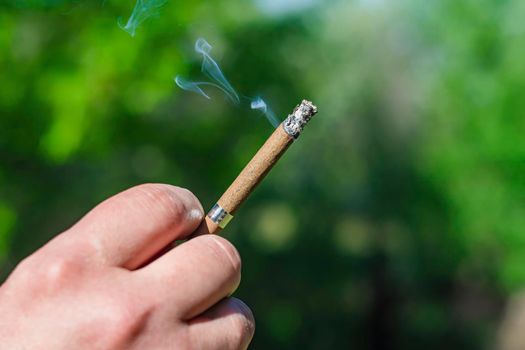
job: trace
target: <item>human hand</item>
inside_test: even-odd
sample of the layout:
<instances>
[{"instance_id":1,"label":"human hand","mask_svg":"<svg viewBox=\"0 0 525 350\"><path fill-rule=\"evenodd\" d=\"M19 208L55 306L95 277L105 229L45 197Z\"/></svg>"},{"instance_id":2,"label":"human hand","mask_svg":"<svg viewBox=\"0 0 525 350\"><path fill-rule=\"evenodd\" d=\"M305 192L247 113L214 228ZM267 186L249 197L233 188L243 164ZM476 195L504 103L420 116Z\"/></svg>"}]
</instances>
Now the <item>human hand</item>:
<instances>
[{"instance_id":1,"label":"human hand","mask_svg":"<svg viewBox=\"0 0 525 350\"><path fill-rule=\"evenodd\" d=\"M112 197L95 208L76 224L20 263L0 289L0 344L2 349L193 349L245 349L253 336L254 322L251 312L240 300L228 297L237 287L240 281L241 261L237 250L225 239L212 234L194 238L161 255L170 242L187 237L198 227L203 217L203 210L197 199L188 191L170 185L150 185L136 187Z\"/></svg>"}]
</instances>

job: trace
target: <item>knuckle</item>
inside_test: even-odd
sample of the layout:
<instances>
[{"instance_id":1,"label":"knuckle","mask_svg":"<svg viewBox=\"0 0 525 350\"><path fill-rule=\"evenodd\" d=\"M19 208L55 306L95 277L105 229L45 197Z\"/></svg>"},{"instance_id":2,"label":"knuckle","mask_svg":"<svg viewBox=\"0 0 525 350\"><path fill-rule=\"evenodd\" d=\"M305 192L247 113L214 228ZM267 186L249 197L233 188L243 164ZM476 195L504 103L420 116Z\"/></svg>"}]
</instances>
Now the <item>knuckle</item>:
<instances>
[{"instance_id":1,"label":"knuckle","mask_svg":"<svg viewBox=\"0 0 525 350\"><path fill-rule=\"evenodd\" d=\"M14 272L16 277L27 289L38 289L39 293L46 292L51 293L63 288L72 282L77 274L80 274L82 267L76 260L69 257L48 257L30 256L21 262Z\"/></svg>"},{"instance_id":2,"label":"knuckle","mask_svg":"<svg viewBox=\"0 0 525 350\"><path fill-rule=\"evenodd\" d=\"M241 273L242 263L241 257L238 251L233 244L224 238L219 236L213 235L201 236L208 241L208 246L212 249L214 253L223 263L231 268L233 274L237 275Z\"/></svg>"},{"instance_id":3,"label":"knuckle","mask_svg":"<svg viewBox=\"0 0 525 350\"><path fill-rule=\"evenodd\" d=\"M113 301L109 304L112 306L107 306L106 311L104 314L104 323L106 329L117 330L119 329L124 330L132 329L135 321L132 305L126 303L120 302L115 302Z\"/></svg>"},{"instance_id":4,"label":"knuckle","mask_svg":"<svg viewBox=\"0 0 525 350\"><path fill-rule=\"evenodd\" d=\"M180 189L171 185L157 184L145 184L134 187L131 191L139 198L137 200L154 212L159 212L162 214L167 214L177 220L184 216L186 211L186 207L182 197L182 193Z\"/></svg>"},{"instance_id":5,"label":"knuckle","mask_svg":"<svg viewBox=\"0 0 525 350\"><path fill-rule=\"evenodd\" d=\"M238 348L241 348L250 342L255 332L255 321L252 313L250 309L240 300L236 299L235 302L237 304L241 314L237 316L232 318L232 330L233 340L235 344Z\"/></svg>"},{"instance_id":6,"label":"knuckle","mask_svg":"<svg viewBox=\"0 0 525 350\"><path fill-rule=\"evenodd\" d=\"M42 287L49 292L52 292L63 288L74 279L76 275L80 273L82 267L74 260L60 257L62 258L55 258L50 260L42 266L39 272L39 276L41 287Z\"/></svg>"},{"instance_id":7,"label":"knuckle","mask_svg":"<svg viewBox=\"0 0 525 350\"><path fill-rule=\"evenodd\" d=\"M133 303L124 300L115 300L115 298L110 298L102 303L98 309L104 311L98 312L85 323L81 326L84 330L88 330L90 338L97 339L104 339L108 348L121 348L133 338L140 328L146 324L148 315L145 313L141 313Z\"/></svg>"}]
</instances>

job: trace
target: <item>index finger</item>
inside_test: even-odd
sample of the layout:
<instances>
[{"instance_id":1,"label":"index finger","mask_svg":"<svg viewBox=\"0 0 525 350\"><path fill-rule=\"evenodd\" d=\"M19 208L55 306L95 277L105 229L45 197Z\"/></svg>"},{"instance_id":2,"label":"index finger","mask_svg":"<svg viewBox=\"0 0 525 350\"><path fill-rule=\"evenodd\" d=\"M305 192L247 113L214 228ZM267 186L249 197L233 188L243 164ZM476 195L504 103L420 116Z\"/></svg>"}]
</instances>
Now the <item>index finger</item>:
<instances>
[{"instance_id":1,"label":"index finger","mask_svg":"<svg viewBox=\"0 0 525 350\"><path fill-rule=\"evenodd\" d=\"M169 185L159 184L148 184L137 186L112 197L97 206L75 225L66 235L83 235L96 252L105 264L122 267L132 270L137 268L144 264L160 252L173 241L187 237L196 229L202 220L203 214L202 206L194 195L188 190Z\"/></svg>"}]
</instances>

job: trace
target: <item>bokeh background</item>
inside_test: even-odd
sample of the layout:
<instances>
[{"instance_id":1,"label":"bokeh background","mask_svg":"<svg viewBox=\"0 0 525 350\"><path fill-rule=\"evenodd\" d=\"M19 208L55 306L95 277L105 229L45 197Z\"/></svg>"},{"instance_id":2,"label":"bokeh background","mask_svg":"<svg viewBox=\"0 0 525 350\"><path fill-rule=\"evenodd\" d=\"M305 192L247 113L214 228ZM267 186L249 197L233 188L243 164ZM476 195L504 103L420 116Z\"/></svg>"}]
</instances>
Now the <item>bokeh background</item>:
<instances>
[{"instance_id":1,"label":"bokeh background","mask_svg":"<svg viewBox=\"0 0 525 350\"><path fill-rule=\"evenodd\" d=\"M25 256L68 227L102 199L141 182L165 182L190 188L209 208L272 131L272 127L259 113L232 105L220 93L212 91L212 101L176 88L172 78L177 74L198 78L200 66L192 45L199 36L214 44L214 54L231 82L242 94L263 96L282 120L302 98L312 99L320 108L319 115L238 214L225 234L243 254L243 282L237 294L252 307L258 323L252 349L524 349L525 345L507 345L523 332L513 332L506 307L519 304L520 292L525 286L525 2L520 0L289 0L169 1L155 17L141 24L133 38L116 24L120 16L124 23L134 7L134 1L3 0L0 6L0 254L4 277Z\"/></svg>"}]
</instances>

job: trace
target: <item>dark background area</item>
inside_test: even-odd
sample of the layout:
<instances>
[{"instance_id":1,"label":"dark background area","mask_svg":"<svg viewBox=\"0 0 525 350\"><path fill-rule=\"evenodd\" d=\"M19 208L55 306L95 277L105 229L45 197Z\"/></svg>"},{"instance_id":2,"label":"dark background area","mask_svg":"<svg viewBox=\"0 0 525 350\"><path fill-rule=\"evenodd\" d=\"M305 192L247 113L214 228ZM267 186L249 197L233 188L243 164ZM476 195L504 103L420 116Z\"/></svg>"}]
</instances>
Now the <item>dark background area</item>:
<instances>
[{"instance_id":1,"label":"dark background area","mask_svg":"<svg viewBox=\"0 0 525 350\"><path fill-rule=\"evenodd\" d=\"M134 6L132 1L6 1L0 5L0 254L4 276L25 256L68 227L100 201L131 186L146 182L163 182L190 188L207 208L211 206L273 130L260 113L230 104L218 91L211 90L212 100L176 88L173 76L199 77L199 58L193 51L193 42L203 36L215 47L213 52L233 86L249 96L262 95L282 120L305 97L319 105L320 113L242 209L224 234L237 246L243 258L243 281L236 295L250 304L258 323L252 349L494 349L506 302L525 285L525 98L525 30L523 1L467 0L419 1L354 0L170 1L131 36L116 24L120 16L125 23Z\"/></svg>"}]
</instances>

